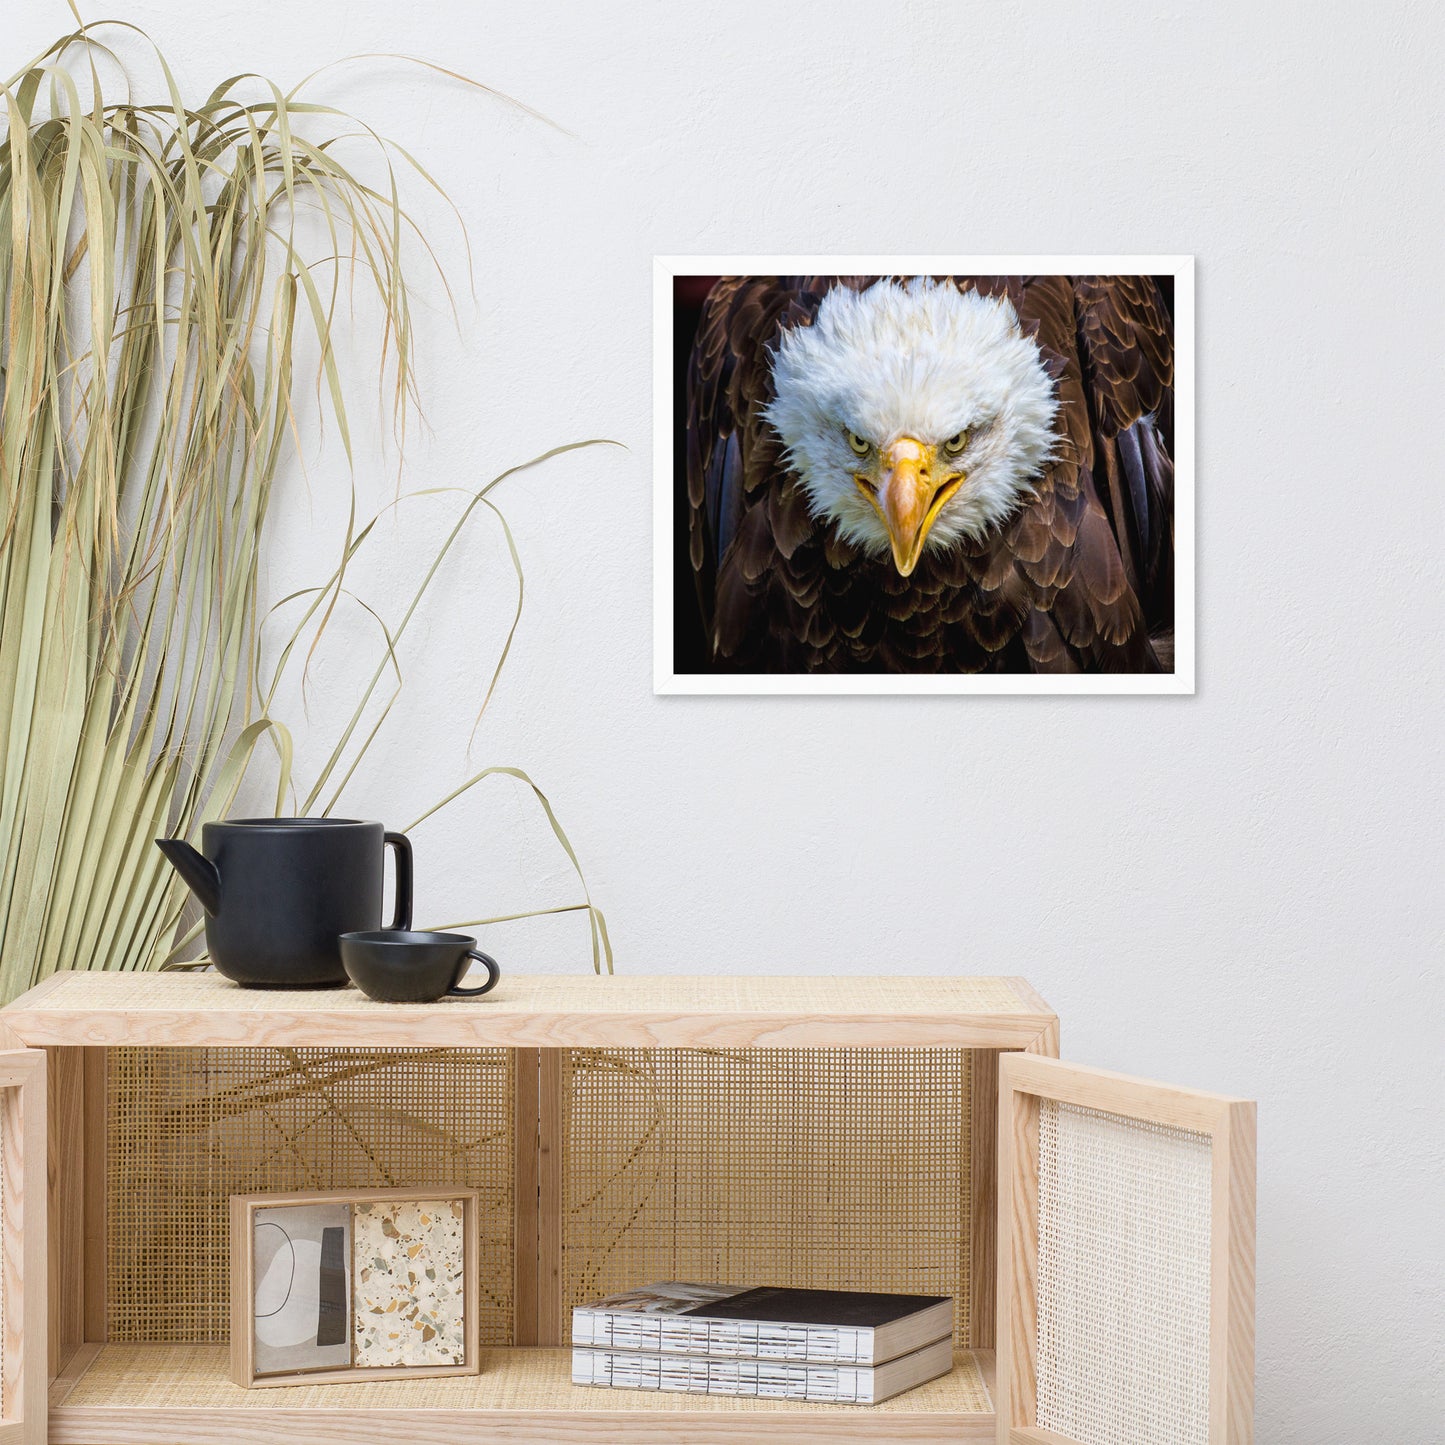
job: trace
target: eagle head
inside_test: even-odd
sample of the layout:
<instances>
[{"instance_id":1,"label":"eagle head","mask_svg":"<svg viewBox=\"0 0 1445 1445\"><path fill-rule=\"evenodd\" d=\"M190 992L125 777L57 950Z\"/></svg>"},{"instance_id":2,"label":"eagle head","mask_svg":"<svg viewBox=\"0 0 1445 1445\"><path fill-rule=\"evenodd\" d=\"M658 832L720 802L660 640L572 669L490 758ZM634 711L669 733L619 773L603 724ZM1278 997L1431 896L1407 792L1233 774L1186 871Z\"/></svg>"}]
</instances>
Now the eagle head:
<instances>
[{"instance_id":1,"label":"eagle head","mask_svg":"<svg viewBox=\"0 0 1445 1445\"><path fill-rule=\"evenodd\" d=\"M763 414L785 444L787 461L799 477L814 517L830 523L844 540L879 558L890 553L900 575L912 574L924 550L982 537L1015 509L1053 455L1057 406L1054 383L1033 340L1024 336L1008 299L960 291L953 284L920 277L904 282L884 280L860 292L839 284L825 294L812 324L786 330L772 355L774 397Z\"/></svg>"}]
</instances>

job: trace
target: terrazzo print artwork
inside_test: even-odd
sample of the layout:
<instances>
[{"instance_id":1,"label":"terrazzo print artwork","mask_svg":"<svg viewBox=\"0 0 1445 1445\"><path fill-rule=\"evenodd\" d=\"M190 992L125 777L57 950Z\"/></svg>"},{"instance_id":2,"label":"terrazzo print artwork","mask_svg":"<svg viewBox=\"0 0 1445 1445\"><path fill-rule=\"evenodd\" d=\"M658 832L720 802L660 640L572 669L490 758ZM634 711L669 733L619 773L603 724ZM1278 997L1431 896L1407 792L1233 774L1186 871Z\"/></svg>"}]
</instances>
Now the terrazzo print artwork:
<instances>
[{"instance_id":1,"label":"terrazzo print artwork","mask_svg":"<svg viewBox=\"0 0 1445 1445\"><path fill-rule=\"evenodd\" d=\"M360 1368L465 1364L464 1203L460 1200L357 1203L353 1208L354 1271L353 1294L354 1344L353 1364Z\"/></svg>"}]
</instances>

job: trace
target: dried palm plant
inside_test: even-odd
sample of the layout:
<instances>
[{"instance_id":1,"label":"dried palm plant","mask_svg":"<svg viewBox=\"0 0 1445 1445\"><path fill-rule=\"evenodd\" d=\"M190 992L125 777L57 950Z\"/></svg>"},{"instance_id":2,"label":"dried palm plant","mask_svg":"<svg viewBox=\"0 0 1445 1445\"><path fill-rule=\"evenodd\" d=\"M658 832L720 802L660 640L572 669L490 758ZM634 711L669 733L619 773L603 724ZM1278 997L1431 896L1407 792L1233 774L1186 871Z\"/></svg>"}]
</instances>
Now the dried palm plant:
<instances>
[{"instance_id":1,"label":"dried palm plant","mask_svg":"<svg viewBox=\"0 0 1445 1445\"><path fill-rule=\"evenodd\" d=\"M289 732L269 711L277 679L261 687L257 585L261 539L278 467L296 440L296 365L306 346L318 349L317 392L349 459L352 445L331 323L350 286L372 291L381 309L384 401L400 438L415 400L412 321L402 255L427 251L401 204L399 174L431 180L404 152L338 112L251 76L227 80L202 105L187 105L160 51L161 99L110 98L100 76L124 69L91 23L64 37L3 85L5 135L0 140L0 827L0 1003L58 968L136 969L159 966L184 943L185 891L151 841L226 814L261 743L270 737L280 761L276 806L314 807L330 779L351 780L381 721L357 738L361 708L308 797L294 797ZM343 539L335 574L314 592L279 669L308 625L315 634L345 595L346 566L366 537L365 527ZM375 145L386 182L374 186L340 161L337 140L358 134ZM612 961L603 921L587 899L595 968ZM386 640L370 700L386 673L402 623ZM576 858L544 798L548 819L575 866ZM306 251L320 217L323 255Z\"/></svg>"}]
</instances>

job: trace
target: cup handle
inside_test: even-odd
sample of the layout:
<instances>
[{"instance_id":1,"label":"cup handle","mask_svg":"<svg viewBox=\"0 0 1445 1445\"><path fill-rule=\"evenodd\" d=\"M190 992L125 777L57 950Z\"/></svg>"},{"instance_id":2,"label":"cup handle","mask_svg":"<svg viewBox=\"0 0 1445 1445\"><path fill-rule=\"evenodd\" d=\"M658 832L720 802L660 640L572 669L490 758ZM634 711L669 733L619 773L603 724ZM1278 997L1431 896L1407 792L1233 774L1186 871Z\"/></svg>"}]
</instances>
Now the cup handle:
<instances>
[{"instance_id":1,"label":"cup handle","mask_svg":"<svg viewBox=\"0 0 1445 1445\"><path fill-rule=\"evenodd\" d=\"M476 997L488 992L499 982L500 970L498 963L489 955L478 950L469 950L465 957L479 961L486 967L489 975L487 982L481 986L469 988L463 988L454 983L448 990L448 994L465 997Z\"/></svg>"},{"instance_id":2,"label":"cup handle","mask_svg":"<svg viewBox=\"0 0 1445 1445\"><path fill-rule=\"evenodd\" d=\"M395 852L395 878L394 917L388 928L394 931L409 931L412 926L413 894L413 873L411 844L404 833L387 831L384 835L384 847L391 847Z\"/></svg>"}]
</instances>

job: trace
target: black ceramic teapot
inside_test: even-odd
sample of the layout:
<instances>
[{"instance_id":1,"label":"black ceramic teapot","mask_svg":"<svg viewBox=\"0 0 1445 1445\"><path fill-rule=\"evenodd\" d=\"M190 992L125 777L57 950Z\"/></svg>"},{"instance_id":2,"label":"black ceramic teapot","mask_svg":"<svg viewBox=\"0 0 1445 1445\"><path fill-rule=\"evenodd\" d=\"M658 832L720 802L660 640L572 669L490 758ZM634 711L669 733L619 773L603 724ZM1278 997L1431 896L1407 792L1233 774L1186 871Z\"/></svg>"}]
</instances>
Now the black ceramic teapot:
<instances>
[{"instance_id":1,"label":"black ceramic teapot","mask_svg":"<svg viewBox=\"0 0 1445 1445\"><path fill-rule=\"evenodd\" d=\"M412 862L409 842L404 834L386 831L380 822L327 818L269 818L204 824L201 852L179 838L155 840L205 909L205 933L209 957L223 975L248 988L313 988L346 984L337 941L339 934L380 928L383 897L384 849L390 845L396 852L395 929L410 929L412 911Z\"/></svg>"}]
</instances>

